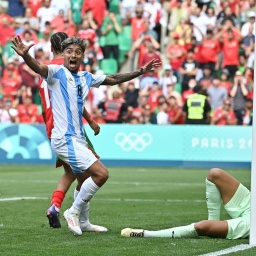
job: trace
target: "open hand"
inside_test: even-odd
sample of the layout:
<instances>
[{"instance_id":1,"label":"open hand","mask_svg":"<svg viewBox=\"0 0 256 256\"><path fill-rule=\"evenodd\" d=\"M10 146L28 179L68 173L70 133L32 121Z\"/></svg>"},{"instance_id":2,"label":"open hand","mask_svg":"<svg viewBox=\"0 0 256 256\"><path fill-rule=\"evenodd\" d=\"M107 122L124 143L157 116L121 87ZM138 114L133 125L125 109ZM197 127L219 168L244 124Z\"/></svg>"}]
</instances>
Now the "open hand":
<instances>
[{"instance_id":1,"label":"open hand","mask_svg":"<svg viewBox=\"0 0 256 256\"><path fill-rule=\"evenodd\" d=\"M29 49L35 44L32 44L28 46L23 43L20 37L21 36L16 36L12 41L12 42L14 46L11 46L17 54L21 56L22 57L23 57L27 54L28 54Z\"/></svg>"},{"instance_id":2,"label":"open hand","mask_svg":"<svg viewBox=\"0 0 256 256\"><path fill-rule=\"evenodd\" d=\"M156 59L154 59L150 61L143 66L142 66L140 70L142 73L143 74L144 74L152 70L153 69L159 68L161 66L161 62Z\"/></svg>"}]
</instances>

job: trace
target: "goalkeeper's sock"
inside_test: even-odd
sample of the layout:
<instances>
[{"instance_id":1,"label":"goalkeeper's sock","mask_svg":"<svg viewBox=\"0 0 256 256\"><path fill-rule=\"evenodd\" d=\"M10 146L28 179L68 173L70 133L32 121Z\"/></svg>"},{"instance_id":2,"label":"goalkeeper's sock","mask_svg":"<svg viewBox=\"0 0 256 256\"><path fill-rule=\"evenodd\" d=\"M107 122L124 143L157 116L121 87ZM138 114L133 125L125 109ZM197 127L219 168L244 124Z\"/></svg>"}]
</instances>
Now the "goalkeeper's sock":
<instances>
[{"instance_id":1,"label":"goalkeeper's sock","mask_svg":"<svg viewBox=\"0 0 256 256\"><path fill-rule=\"evenodd\" d=\"M65 193L63 191L59 190L55 190L52 195L51 205L53 205L53 204L59 209L60 209L63 201L65 197Z\"/></svg>"},{"instance_id":2,"label":"goalkeeper's sock","mask_svg":"<svg viewBox=\"0 0 256 256\"><path fill-rule=\"evenodd\" d=\"M150 237L157 237L164 238L162 237L177 238L193 238L198 237L198 235L194 227L194 223L186 226L184 226L176 227L168 229L156 231L152 231L144 230L144 236L145 238Z\"/></svg>"},{"instance_id":3,"label":"goalkeeper's sock","mask_svg":"<svg viewBox=\"0 0 256 256\"><path fill-rule=\"evenodd\" d=\"M81 211L83 207L86 203L90 201L90 200L99 189L101 187L98 187L92 179L90 176L89 178L84 181L78 194L73 204L69 210L71 211L69 212L77 212L80 214Z\"/></svg>"},{"instance_id":4,"label":"goalkeeper's sock","mask_svg":"<svg viewBox=\"0 0 256 256\"><path fill-rule=\"evenodd\" d=\"M220 192L216 185L207 179L206 180L206 200L208 211L208 220L220 220L220 216L221 204L222 200Z\"/></svg>"}]
</instances>

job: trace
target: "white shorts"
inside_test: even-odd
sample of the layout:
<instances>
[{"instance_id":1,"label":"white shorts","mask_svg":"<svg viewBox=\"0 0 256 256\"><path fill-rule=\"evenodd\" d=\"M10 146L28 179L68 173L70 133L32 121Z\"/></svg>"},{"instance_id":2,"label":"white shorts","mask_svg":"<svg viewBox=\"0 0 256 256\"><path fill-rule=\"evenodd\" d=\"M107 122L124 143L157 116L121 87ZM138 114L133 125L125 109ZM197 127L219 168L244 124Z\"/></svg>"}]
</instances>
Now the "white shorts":
<instances>
[{"instance_id":1,"label":"white shorts","mask_svg":"<svg viewBox=\"0 0 256 256\"><path fill-rule=\"evenodd\" d=\"M89 168L92 164L98 160L94 155L88 148L87 142L83 138L79 138L75 136L64 136L63 138L59 139L51 139L51 146L56 155L62 160L68 164L69 164L73 172L73 173L78 174L82 173Z\"/></svg>"}]
</instances>

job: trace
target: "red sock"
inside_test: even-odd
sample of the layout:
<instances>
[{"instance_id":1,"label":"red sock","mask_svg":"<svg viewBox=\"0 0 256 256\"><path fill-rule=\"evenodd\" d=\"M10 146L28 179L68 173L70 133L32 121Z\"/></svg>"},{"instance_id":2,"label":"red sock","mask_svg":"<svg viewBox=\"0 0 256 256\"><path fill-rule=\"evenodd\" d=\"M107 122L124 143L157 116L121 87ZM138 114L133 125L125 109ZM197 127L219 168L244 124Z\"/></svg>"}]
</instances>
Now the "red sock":
<instances>
[{"instance_id":1,"label":"red sock","mask_svg":"<svg viewBox=\"0 0 256 256\"><path fill-rule=\"evenodd\" d=\"M60 209L65 196L65 193L63 191L59 190L55 190L52 195L51 205L53 204Z\"/></svg>"}]
</instances>

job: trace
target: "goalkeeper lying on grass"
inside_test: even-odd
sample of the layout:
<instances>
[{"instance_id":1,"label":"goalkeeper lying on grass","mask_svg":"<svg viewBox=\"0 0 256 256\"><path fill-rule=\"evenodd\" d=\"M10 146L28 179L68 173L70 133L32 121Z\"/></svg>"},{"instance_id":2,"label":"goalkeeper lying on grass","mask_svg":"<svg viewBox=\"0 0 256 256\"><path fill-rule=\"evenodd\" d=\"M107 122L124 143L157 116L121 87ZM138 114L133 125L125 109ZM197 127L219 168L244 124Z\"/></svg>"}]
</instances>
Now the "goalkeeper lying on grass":
<instances>
[{"instance_id":1,"label":"goalkeeper lying on grass","mask_svg":"<svg viewBox=\"0 0 256 256\"><path fill-rule=\"evenodd\" d=\"M201 221L185 226L176 227L163 230L153 231L138 229L126 228L121 231L121 236L128 237L158 237L181 238L195 238L199 236L206 236L214 238L221 238L234 239L245 238L249 236L250 228L250 191L232 176L221 169L214 168L210 170L206 179L206 199L208 211L208 220ZM222 201L226 211L232 218L228 220L220 220L220 211Z\"/></svg>"}]
</instances>

